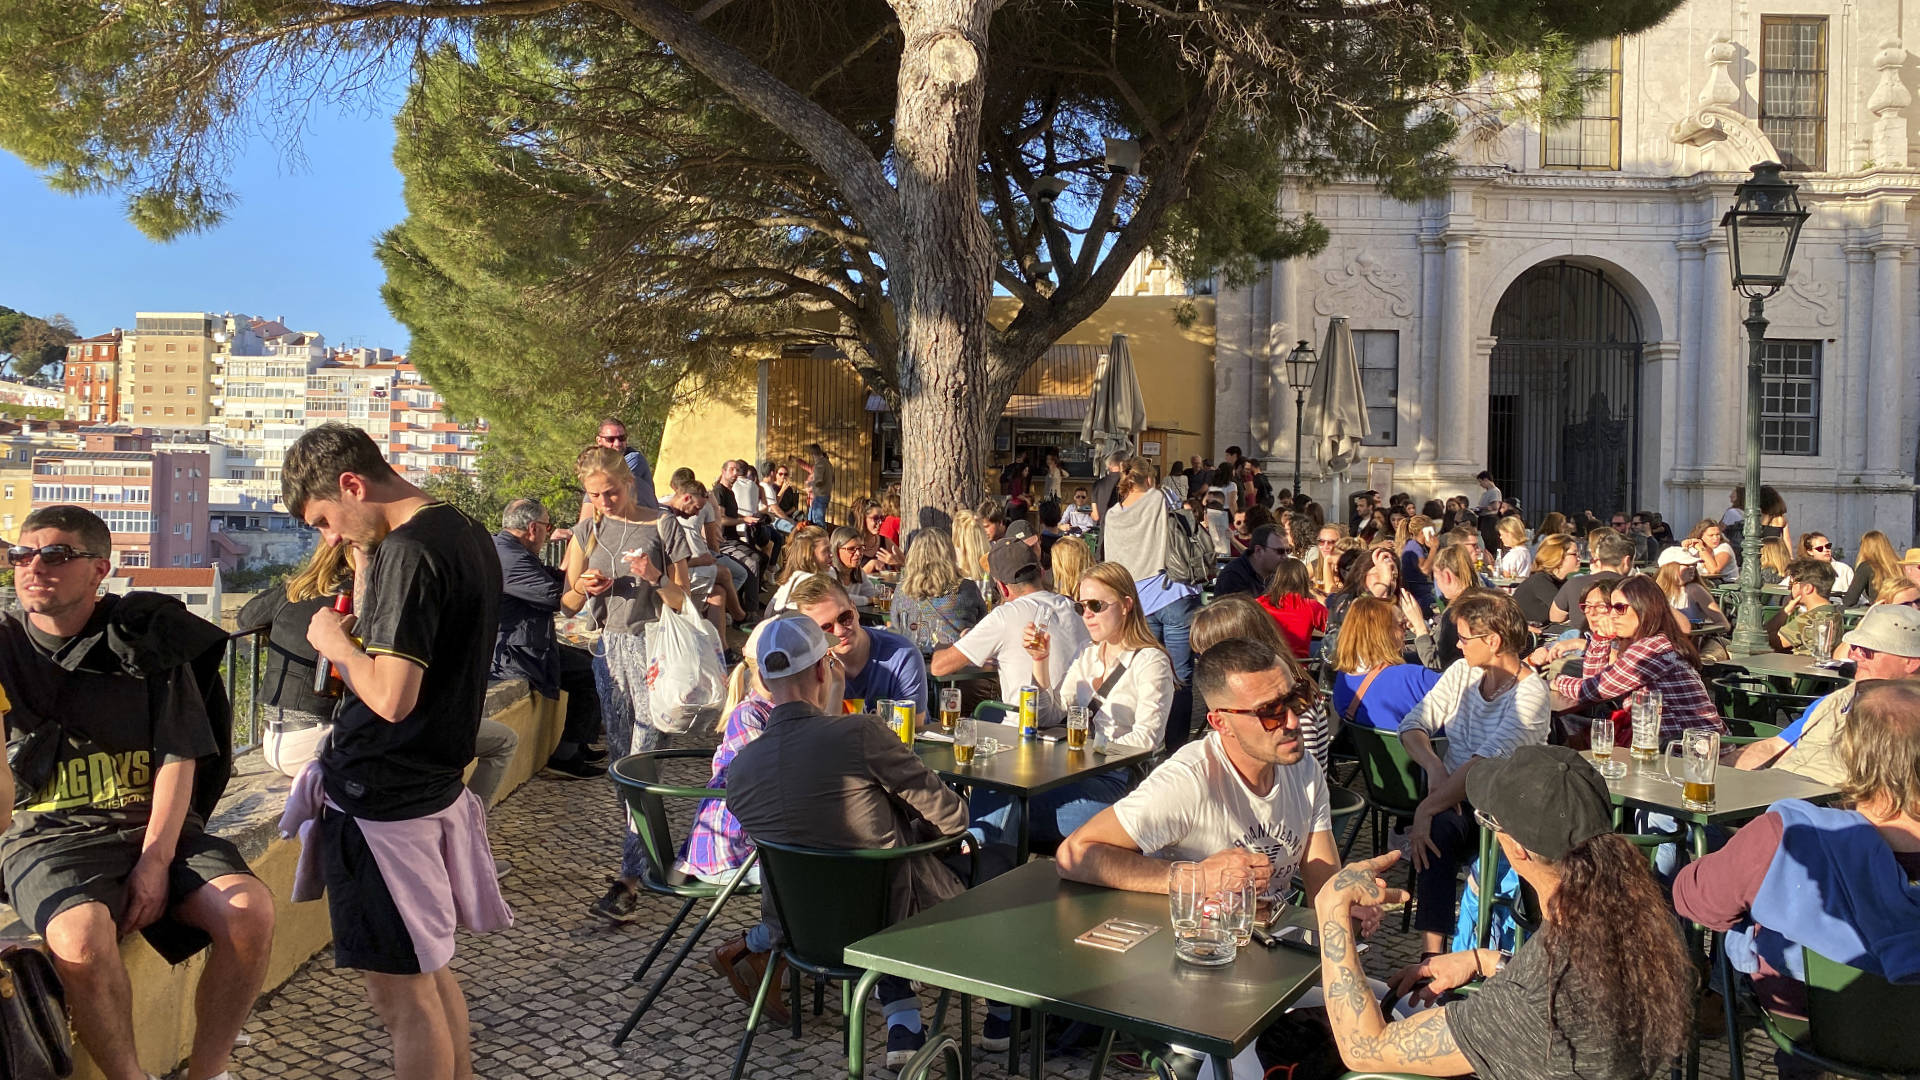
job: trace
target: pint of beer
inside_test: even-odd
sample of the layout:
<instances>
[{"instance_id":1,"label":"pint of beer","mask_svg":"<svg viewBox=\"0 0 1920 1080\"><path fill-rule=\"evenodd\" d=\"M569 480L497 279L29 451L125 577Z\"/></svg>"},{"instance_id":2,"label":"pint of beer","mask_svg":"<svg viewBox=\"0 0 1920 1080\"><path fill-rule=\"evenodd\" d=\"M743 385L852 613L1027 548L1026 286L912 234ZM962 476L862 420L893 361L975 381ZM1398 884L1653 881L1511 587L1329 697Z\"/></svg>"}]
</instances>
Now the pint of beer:
<instances>
[{"instance_id":1,"label":"pint of beer","mask_svg":"<svg viewBox=\"0 0 1920 1080\"><path fill-rule=\"evenodd\" d=\"M1074 705L1067 709L1066 742L1069 751L1081 751L1087 746L1090 730L1090 720L1088 709L1084 706Z\"/></svg>"},{"instance_id":2,"label":"pint of beer","mask_svg":"<svg viewBox=\"0 0 1920 1080\"><path fill-rule=\"evenodd\" d=\"M939 691L939 720L942 732L949 735L953 734L961 713L962 699L961 691L956 687L945 687Z\"/></svg>"},{"instance_id":3,"label":"pint of beer","mask_svg":"<svg viewBox=\"0 0 1920 1080\"><path fill-rule=\"evenodd\" d=\"M1669 779L1681 784L1683 789L1683 805L1686 809L1701 812L1711 811L1714 807L1717 769L1720 747L1719 732L1705 728L1694 728L1686 731L1681 739L1670 745L1669 749L1677 745L1682 768L1680 777L1673 776L1673 757L1666 758L1661 764Z\"/></svg>"}]
</instances>

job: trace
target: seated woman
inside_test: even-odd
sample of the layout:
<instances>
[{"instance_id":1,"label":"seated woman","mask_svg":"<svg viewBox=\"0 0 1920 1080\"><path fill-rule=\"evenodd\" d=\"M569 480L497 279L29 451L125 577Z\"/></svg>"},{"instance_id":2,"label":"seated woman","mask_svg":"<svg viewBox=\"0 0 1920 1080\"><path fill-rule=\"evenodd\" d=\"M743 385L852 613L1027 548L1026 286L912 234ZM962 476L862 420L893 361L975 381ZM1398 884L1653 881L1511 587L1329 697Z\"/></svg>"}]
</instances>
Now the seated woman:
<instances>
[{"instance_id":1,"label":"seated woman","mask_svg":"<svg viewBox=\"0 0 1920 1080\"><path fill-rule=\"evenodd\" d=\"M987 559L990 543L985 526L979 516L970 511L962 510L954 515L951 538L955 553L956 565L962 579L974 582L982 597L991 601L998 596L991 587L987 566Z\"/></svg>"},{"instance_id":2,"label":"seated woman","mask_svg":"<svg viewBox=\"0 0 1920 1080\"><path fill-rule=\"evenodd\" d=\"M1141 611L1131 572L1118 563L1104 562L1092 566L1081 580L1075 601L1091 643L1075 657L1053 657L1048 633L1030 625L1022 642L1033 662L1041 723L1050 725L1064 722L1069 705L1088 708L1092 742L1123 752L1160 749L1178 683L1168 654L1153 636ZM1122 770L1111 770L1031 798L1029 833L1036 844L1055 844L1126 792L1129 777ZM989 843L1012 843L1005 831L1009 800L1001 793L977 788L972 800L974 821Z\"/></svg>"},{"instance_id":3,"label":"seated woman","mask_svg":"<svg viewBox=\"0 0 1920 1080\"><path fill-rule=\"evenodd\" d=\"M1580 601L1593 637L1585 647L1581 675L1560 675L1551 682L1556 712L1600 701L1625 701L1653 691L1661 694L1661 746L1681 737L1682 731L1699 726L1727 731L1697 667L1698 648L1680 627L1664 592L1649 578L1638 576L1595 585ZM1539 649L1528 657L1527 664L1537 670L1561 653L1552 649ZM1602 586L1611 590L1605 609L1593 602Z\"/></svg>"},{"instance_id":4,"label":"seated woman","mask_svg":"<svg viewBox=\"0 0 1920 1080\"><path fill-rule=\"evenodd\" d=\"M316 654L306 636L314 612L330 606L343 587L351 585L350 546L319 544L302 568L284 582L261 591L242 608L235 621L240 633L265 628L267 655L255 699L261 703L261 753L268 766L292 778L314 757L330 731L337 698L314 692Z\"/></svg>"},{"instance_id":5,"label":"seated woman","mask_svg":"<svg viewBox=\"0 0 1920 1080\"><path fill-rule=\"evenodd\" d=\"M1310 575L1306 564L1295 558L1283 557L1274 572L1267 592L1258 598L1258 603L1274 620L1288 649L1296 659L1305 660L1313 651L1315 633L1325 633L1328 626L1328 608L1311 595Z\"/></svg>"},{"instance_id":6,"label":"seated woman","mask_svg":"<svg viewBox=\"0 0 1920 1080\"><path fill-rule=\"evenodd\" d=\"M1707 518L1697 524L1680 546L1700 559L1699 575L1706 581L1725 583L1738 582L1739 566L1735 549L1727 542L1721 523Z\"/></svg>"},{"instance_id":7,"label":"seated woman","mask_svg":"<svg viewBox=\"0 0 1920 1080\"><path fill-rule=\"evenodd\" d=\"M899 545L885 534L884 530L888 520L886 511L877 500L865 499L856 503L855 507L858 535L861 545L862 571L868 574L899 569L902 561Z\"/></svg>"},{"instance_id":8,"label":"seated woman","mask_svg":"<svg viewBox=\"0 0 1920 1080\"><path fill-rule=\"evenodd\" d=\"M1694 626L1716 625L1724 629L1730 627L1730 623L1717 601L1707 589L1699 583L1697 569L1699 560L1684 547L1672 547L1660 553L1655 581L1677 614Z\"/></svg>"},{"instance_id":9,"label":"seated woman","mask_svg":"<svg viewBox=\"0 0 1920 1080\"><path fill-rule=\"evenodd\" d=\"M1450 607L1471 592L1487 592L1478 585L1479 577L1472 552L1464 543L1451 543L1439 549L1432 558L1430 569L1435 592ZM1436 670L1444 670L1460 658L1461 654L1455 623L1441 616L1431 625L1410 608L1407 613L1415 652L1421 663Z\"/></svg>"},{"instance_id":10,"label":"seated woman","mask_svg":"<svg viewBox=\"0 0 1920 1080\"><path fill-rule=\"evenodd\" d=\"M1341 558L1339 572L1344 585L1326 600L1329 614L1327 636L1335 636L1350 605L1360 597L1370 596L1391 601L1405 594L1399 584L1399 565L1392 543L1388 542L1363 548Z\"/></svg>"},{"instance_id":11,"label":"seated woman","mask_svg":"<svg viewBox=\"0 0 1920 1080\"><path fill-rule=\"evenodd\" d=\"M1455 926L1455 895L1459 866L1473 854L1480 832L1464 799L1468 775L1482 761L1506 757L1520 746L1546 743L1550 721L1547 687L1522 663L1520 650L1532 639L1522 614L1509 597L1488 591L1474 591L1449 608L1442 617L1454 623L1463 656L1444 672L1430 693L1402 720L1399 732L1407 752L1427 773L1428 794L1420 803L1408 835L1412 864L1419 871L1414 925L1423 935L1422 956L1440 952ZM1432 739L1444 735L1448 740L1444 761L1433 749Z\"/></svg>"},{"instance_id":12,"label":"seated woman","mask_svg":"<svg viewBox=\"0 0 1920 1080\"><path fill-rule=\"evenodd\" d=\"M1404 587L1420 605L1423 613L1430 616L1435 606L1434 582L1431 575L1432 559L1440 530L1437 524L1425 515L1417 515L1407 520L1397 540L1400 544L1400 579Z\"/></svg>"},{"instance_id":13,"label":"seated woman","mask_svg":"<svg viewBox=\"0 0 1920 1080\"><path fill-rule=\"evenodd\" d=\"M788 606L787 602L793 588L808 578L820 574L834 575L833 564L828 532L816 525L802 525L789 536L783 550L783 558L777 582L778 586L765 609L770 613L780 611Z\"/></svg>"},{"instance_id":14,"label":"seated woman","mask_svg":"<svg viewBox=\"0 0 1920 1080\"><path fill-rule=\"evenodd\" d=\"M872 579L863 568L868 561L859 531L850 526L840 526L831 534L829 548L833 555L833 567L836 578L856 603L862 603L879 594L883 588L880 583Z\"/></svg>"},{"instance_id":15,"label":"seated woman","mask_svg":"<svg viewBox=\"0 0 1920 1080\"><path fill-rule=\"evenodd\" d=\"M1247 594L1232 594L1220 598L1205 606L1195 615L1190 631L1190 645L1196 657L1220 642L1232 639L1250 639L1262 641L1284 659L1289 653L1278 627L1267 611ZM1323 697L1314 707L1299 716L1302 741L1306 750L1325 768L1327 764L1334 732L1326 701ZM1289 668L1291 679L1311 681L1311 677L1295 666Z\"/></svg>"},{"instance_id":16,"label":"seated woman","mask_svg":"<svg viewBox=\"0 0 1920 1080\"><path fill-rule=\"evenodd\" d=\"M1530 625L1545 626L1552 622L1551 609L1554 598L1567 580L1579 572L1580 561L1576 543L1571 534L1548 534L1540 544L1534 558L1531 572L1514 591L1513 596Z\"/></svg>"},{"instance_id":17,"label":"seated woman","mask_svg":"<svg viewBox=\"0 0 1920 1080\"><path fill-rule=\"evenodd\" d=\"M1527 533L1523 523L1519 517L1511 515L1497 519L1495 530L1503 548L1496 562L1494 572L1502 577L1512 580L1524 579L1532 570L1534 558L1529 546Z\"/></svg>"},{"instance_id":18,"label":"seated woman","mask_svg":"<svg viewBox=\"0 0 1920 1080\"><path fill-rule=\"evenodd\" d=\"M986 608L977 584L960 576L950 534L945 529L929 527L915 530L891 605L888 628L924 646L943 647L951 644L986 616Z\"/></svg>"},{"instance_id":19,"label":"seated woman","mask_svg":"<svg viewBox=\"0 0 1920 1080\"><path fill-rule=\"evenodd\" d=\"M1785 580L1788 572L1787 568L1791 560L1791 553L1785 541L1778 537L1770 537L1762 539L1761 550L1761 577L1762 585L1779 585Z\"/></svg>"},{"instance_id":20,"label":"seated woman","mask_svg":"<svg viewBox=\"0 0 1920 1080\"><path fill-rule=\"evenodd\" d=\"M1094 564L1091 548L1085 540L1078 537L1065 537L1054 544L1048 561L1049 565L1052 589L1062 596L1069 597L1077 595L1078 585L1088 568Z\"/></svg>"},{"instance_id":21,"label":"seated woman","mask_svg":"<svg viewBox=\"0 0 1920 1080\"><path fill-rule=\"evenodd\" d=\"M1406 627L1403 614L1387 601L1368 596L1355 601L1349 609L1331 659L1335 671L1332 694L1333 714L1343 721L1384 731L1397 732L1403 719L1426 697L1442 676L1424 665L1404 663Z\"/></svg>"}]
</instances>

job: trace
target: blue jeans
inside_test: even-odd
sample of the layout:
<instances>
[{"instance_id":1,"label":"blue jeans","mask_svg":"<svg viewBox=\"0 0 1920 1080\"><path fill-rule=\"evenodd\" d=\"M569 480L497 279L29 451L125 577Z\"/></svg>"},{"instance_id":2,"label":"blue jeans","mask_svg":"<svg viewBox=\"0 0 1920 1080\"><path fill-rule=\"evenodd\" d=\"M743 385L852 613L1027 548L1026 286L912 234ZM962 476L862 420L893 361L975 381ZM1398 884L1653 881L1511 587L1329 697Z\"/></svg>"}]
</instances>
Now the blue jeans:
<instances>
[{"instance_id":1,"label":"blue jeans","mask_svg":"<svg viewBox=\"0 0 1920 1080\"><path fill-rule=\"evenodd\" d=\"M1191 621L1202 605L1200 597L1196 594L1170 602L1145 617L1149 628L1168 652L1178 684L1171 701L1164 743L1170 751L1186 743L1191 732L1193 657L1189 642Z\"/></svg>"},{"instance_id":2,"label":"blue jeans","mask_svg":"<svg viewBox=\"0 0 1920 1080\"><path fill-rule=\"evenodd\" d=\"M1125 772L1116 770L1095 775L1079 782L1045 792L1031 798L1028 804L1028 829L1032 844L1056 844L1126 794L1129 778ZM985 844L1016 845L1017 837L1008 834L1007 827L1012 800L1003 792L977 787L969 800L975 832Z\"/></svg>"},{"instance_id":3,"label":"blue jeans","mask_svg":"<svg viewBox=\"0 0 1920 1080\"><path fill-rule=\"evenodd\" d=\"M827 496L815 496L810 499L806 519L811 523L824 526L826 522L826 515L829 501Z\"/></svg>"}]
</instances>

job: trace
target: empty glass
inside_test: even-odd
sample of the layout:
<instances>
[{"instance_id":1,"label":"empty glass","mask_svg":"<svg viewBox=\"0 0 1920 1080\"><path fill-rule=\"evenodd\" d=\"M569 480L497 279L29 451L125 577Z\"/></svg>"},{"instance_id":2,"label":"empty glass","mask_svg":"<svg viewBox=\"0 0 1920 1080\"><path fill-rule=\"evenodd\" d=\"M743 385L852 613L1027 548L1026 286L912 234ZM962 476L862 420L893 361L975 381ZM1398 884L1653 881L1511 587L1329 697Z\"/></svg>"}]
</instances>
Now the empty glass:
<instances>
[{"instance_id":1,"label":"empty glass","mask_svg":"<svg viewBox=\"0 0 1920 1080\"><path fill-rule=\"evenodd\" d=\"M1604 778L1611 780L1623 777L1627 771L1626 764L1617 757L1615 742L1616 734L1614 721L1610 718L1597 718L1592 721L1590 732L1591 754L1597 769Z\"/></svg>"},{"instance_id":2,"label":"empty glass","mask_svg":"<svg viewBox=\"0 0 1920 1080\"><path fill-rule=\"evenodd\" d=\"M1631 707L1632 732L1630 753L1635 760L1651 763L1659 758L1661 746L1660 739L1660 720L1663 701L1659 691L1647 690L1633 700Z\"/></svg>"},{"instance_id":3,"label":"empty glass","mask_svg":"<svg viewBox=\"0 0 1920 1080\"><path fill-rule=\"evenodd\" d=\"M1214 894L1223 907L1226 926L1233 937L1236 948L1244 948L1250 943L1252 925L1257 904L1257 895L1254 875L1243 868L1230 868L1222 873L1219 885Z\"/></svg>"},{"instance_id":4,"label":"empty glass","mask_svg":"<svg viewBox=\"0 0 1920 1080\"><path fill-rule=\"evenodd\" d=\"M1217 893L1209 889L1200 862L1183 861L1173 863L1170 869L1169 899L1175 954L1182 961L1201 966L1217 966L1231 963L1236 952L1235 938L1226 918L1230 910Z\"/></svg>"},{"instance_id":5,"label":"empty glass","mask_svg":"<svg viewBox=\"0 0 1920 1080\"><path fill-rule=\"evenodd\" d=\"M1832 654L1832 637L1833 623L1824 619L1813 623L1810 629L1811 648L1816 659L1823 660L1829 659Z\"/></svg>"}]
</instances>

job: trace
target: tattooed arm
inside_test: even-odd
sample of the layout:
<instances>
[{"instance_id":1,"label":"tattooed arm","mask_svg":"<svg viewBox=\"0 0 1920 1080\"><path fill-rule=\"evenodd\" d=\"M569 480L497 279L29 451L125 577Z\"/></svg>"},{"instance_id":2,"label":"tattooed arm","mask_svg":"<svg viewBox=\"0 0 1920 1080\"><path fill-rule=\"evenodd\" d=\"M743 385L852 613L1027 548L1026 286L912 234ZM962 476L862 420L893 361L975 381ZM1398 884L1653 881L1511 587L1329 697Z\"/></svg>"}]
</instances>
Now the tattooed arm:
<instances>
[{"instance_id":1,"label":"tattooed arm","mask_svg":"<svg viewBox=\"0 0 1920 1080\"><path fill-rule=\"evenodd\" d=\"M1411 1018L1390 1023L1384 1019L1359 960L1352 933L1352 908L1406 899L1404 891L1389 889L1378 875L1398 859L1398 851L1342 868L1316 897L1322 960L1322 975L1328 1018L1347 1068L1358 1071L1389 1071L1431 1076L1460 1076L1474 1070L1455 1042L1443 1009L1430 1009Z\"/></svg>"}]
</instances>

